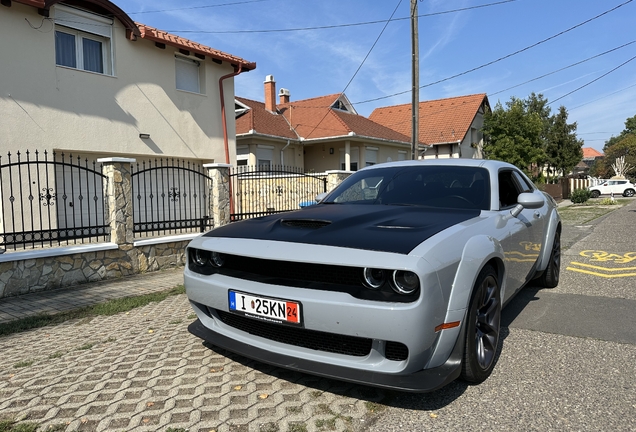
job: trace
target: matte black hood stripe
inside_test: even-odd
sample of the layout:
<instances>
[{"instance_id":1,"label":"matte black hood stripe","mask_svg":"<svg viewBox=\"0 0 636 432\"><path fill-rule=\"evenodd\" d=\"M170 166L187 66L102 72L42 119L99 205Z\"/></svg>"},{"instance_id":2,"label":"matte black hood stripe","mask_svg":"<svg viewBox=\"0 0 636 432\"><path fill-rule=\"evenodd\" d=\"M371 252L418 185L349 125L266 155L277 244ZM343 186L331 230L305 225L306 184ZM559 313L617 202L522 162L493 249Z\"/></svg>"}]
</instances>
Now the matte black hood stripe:
<instances>
[{"instance_id":1,"label":"matte black hood stripe","mask_svg":"<svg viewBox=\"0 0 636 432\"><path fill-rule=\"evenodd\" d=\"M241 221L217 228L203 235L209 237L242 238L311 244L407 254L425 240L447 228L478 216L481 210L462 210L399 206L369 205L320 204L296 211ZM302 220L330 222L319 228L303 227ZM285 221L300 222L295 224L283 223Z\"/></svg>"}]
</instances>

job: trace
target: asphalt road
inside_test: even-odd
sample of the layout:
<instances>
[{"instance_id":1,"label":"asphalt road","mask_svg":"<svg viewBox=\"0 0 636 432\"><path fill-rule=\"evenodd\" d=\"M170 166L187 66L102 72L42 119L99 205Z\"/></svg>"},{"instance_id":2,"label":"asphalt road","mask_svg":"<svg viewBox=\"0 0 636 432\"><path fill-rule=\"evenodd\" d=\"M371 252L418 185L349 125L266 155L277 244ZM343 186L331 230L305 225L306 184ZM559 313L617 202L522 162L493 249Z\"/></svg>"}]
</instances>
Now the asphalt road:
<instances>
[{"instance_id":1,"label":"asphalt road","mask_svg":"<svg viewBox=\"0 0 636 432\"><path fill-rule=\"evenodd\" d=\"M479 386L469 386L459 380L434 393L412 394L381 390L292 372L259 363L204 345L185 330L194 317L184 294L119 315L75 321L0 338L0 417L9 416L68 431L164 431L170 427L193 431L307 432L328 430L378 432L409 431L636 431L636 200L585 227L564 227L562 272L559 287L547 291L527 286L504 310L499 359L492 376Z\"/></svg>"}]
</instances>

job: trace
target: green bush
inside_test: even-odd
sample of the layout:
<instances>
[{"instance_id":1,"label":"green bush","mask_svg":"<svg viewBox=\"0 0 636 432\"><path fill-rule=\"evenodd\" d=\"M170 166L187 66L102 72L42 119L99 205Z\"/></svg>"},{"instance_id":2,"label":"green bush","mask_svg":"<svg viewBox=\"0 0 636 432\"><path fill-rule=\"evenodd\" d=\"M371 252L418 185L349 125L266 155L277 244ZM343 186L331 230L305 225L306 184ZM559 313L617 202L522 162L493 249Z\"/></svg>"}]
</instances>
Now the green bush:
<instances>
[{"instance_id":1,"label":"green bush","mask_svg":"<svg viewBox=\"0 0 636 432\"><path fill-rule=\"evenodd\" d=\"M619 202L615 199L609 198L604 198L597 204L602 205L617 205L618 203Z\"/></svg>"},{"instance_id":2,"label":"green bush","mask_svg":"<svg viewBox=\"0 0 636 432\"><path fill-rule=\"evenodd\" d=\"M571 194L570 198L571 202L577 204L581 204L587 202L591 197L591 193L589 190L585 189L575 189Z\"/></svg>"}]
</instances>

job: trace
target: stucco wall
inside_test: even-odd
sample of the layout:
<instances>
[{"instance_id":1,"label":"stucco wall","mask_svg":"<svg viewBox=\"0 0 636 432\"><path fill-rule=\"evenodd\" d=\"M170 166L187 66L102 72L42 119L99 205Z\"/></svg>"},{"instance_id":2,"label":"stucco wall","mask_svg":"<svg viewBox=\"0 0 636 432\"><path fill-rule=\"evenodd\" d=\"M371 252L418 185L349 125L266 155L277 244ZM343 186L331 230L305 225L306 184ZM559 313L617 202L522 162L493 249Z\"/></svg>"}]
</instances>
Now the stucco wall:
<instances>
[{"instance_id":1,"label":"stucco wall","mask_svg":"<svg viewBox=\"0 0 636 432\"><path fill-rule=\"evenodd\" d=\"M127 40L121 23L115 19L112 42L114 57L113 77L55 65L55 35L53 22L38 15L35 8L13 3L10 7L0 6L0 113L0 151L41 148L108 153L115 155L161 155L220 162L225 162L218 83L219 78L233 70L229 64L218 65L209 59L198 60L205 69L201 86L205 94L198 94L177 90L175 82L175 49L168 46L164 49L157 48L153 42L139 38L136 42ZM234 120L230 113L228 123L231 163L235 163ZM224 81L226 107L233 107L234 90L232 78ZM139 139L140 132L150 134L150 139Z\"/></svg>"}]
</instances>

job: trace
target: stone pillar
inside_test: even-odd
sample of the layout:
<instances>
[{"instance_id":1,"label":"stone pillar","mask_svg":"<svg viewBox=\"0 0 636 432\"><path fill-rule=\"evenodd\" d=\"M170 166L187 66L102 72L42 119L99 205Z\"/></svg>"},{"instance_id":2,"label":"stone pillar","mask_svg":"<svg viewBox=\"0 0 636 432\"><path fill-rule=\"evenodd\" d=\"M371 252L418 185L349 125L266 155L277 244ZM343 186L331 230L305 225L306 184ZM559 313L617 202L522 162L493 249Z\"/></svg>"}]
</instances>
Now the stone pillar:
<instances>
[{"instance_id":1,"label":"stone pillar","mask_svg":"<svg viewBox=\"0 0 636 432\"><path fill-rule=\"evenodd\" d=\"M343 181L350 176L353 172L349 171L335 170L326 171L327 177L327 192L330 192Z\"/></svg>"},{"instance_id":2,"label":"stone pillar","mask_svg":"<svg viewBox=\"0 0 636 432\"><path fill-rule=\"evenodd\" d=\"M102 172L107 178L104 188L105 206L105 210L110 226L110 230L111 242L121 245L132 245L133 241L133 202L131 172L130 165L137 160L130 158L126 158L114 157L97 159L97 162L103 164Z\"/></svg>"},{"instance_id":3,"label":"stone pillar","mask_svg":"<svg viewBox=\"0 0 636 432\"><path fill-rule=\"evenodd\" d=\"M210 214L213 219L214 227L225 225L230 223L231 204L230 179L230 168L233 166L229 164L214 163L202 165L208 170L208 175L211 179L211 185L209 186L210 208Z\"/></svg>"}]
</instances>

